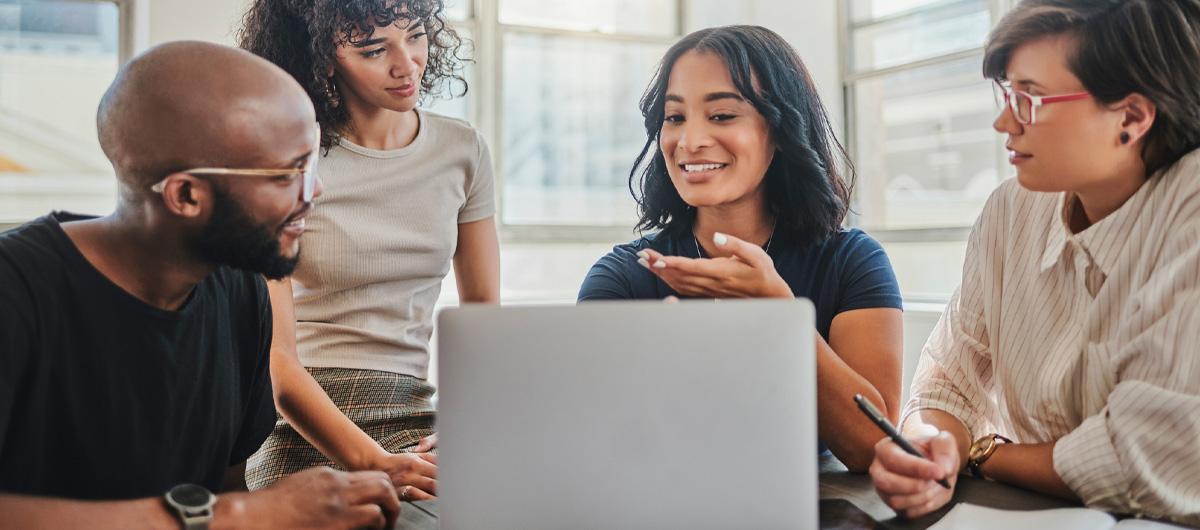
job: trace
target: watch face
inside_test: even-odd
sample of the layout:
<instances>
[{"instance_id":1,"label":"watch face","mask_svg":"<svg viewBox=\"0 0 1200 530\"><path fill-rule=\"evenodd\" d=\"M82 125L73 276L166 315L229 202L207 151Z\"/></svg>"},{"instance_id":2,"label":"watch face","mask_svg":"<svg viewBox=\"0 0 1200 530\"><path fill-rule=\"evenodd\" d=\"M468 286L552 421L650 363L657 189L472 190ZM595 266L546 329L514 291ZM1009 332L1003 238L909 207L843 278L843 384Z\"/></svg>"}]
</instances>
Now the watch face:
<instances>
[{"instance_id":1,"label":"watch face","mask_svg":"<svg viewBox=\"0 0 1200 530\"><path fill-rule=\"evenodd\" d=\"M200 486L192 484L184 484L173 487L168 494L173 501L178 504L187 507L204 507L209 504L213 496L208 490Z\"/></svg>"}]
</instances>

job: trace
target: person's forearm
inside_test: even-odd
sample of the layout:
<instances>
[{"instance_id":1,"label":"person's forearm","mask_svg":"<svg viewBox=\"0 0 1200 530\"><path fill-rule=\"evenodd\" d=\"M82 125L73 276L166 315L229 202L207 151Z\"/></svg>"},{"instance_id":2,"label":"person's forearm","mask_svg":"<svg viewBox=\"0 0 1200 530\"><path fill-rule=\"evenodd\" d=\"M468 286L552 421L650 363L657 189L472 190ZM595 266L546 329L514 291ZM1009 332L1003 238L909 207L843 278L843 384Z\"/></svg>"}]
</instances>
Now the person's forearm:
<instances>
[{"instance_id":1,"label":"person's forearm","mask_svg":"<svg viewBox=\"0 0 1200 530\"><path fill-rule=\"evenodd\" d=\"M972 442L970 438L971 434L961 420L949 413L941 410L931 409L924 409L910 415L900 428L902 434L906 437L913 438L926 435L924 431L930 426L942 431L950 433L955 440L959 451L959 460L964 469L969 448Z\"/></svg>"},{"instance_id":2,"label":"person's forearm","mask_svg":"<svg viewBox=\"0 0 1200 530\"><path fill-rule=\"evenodd\" d=\"M278 410L294 429L325 456L344 468L353 471L371 469L373 461L386 454L386 450L347 417L309 373L298 362L284 367L279 367L273 377L276 388L275 400Z\"/></svg>"},{"instance_id":3,"label":"person's forearm","mask_svg":"<svg viewBox=\"0 0 1200 530\"><path fill-rule=\"evenodd\" d=\"M1053 460L1054 442L1040 444L1000 444L993 454L980 468L985 476L996 481L1015 485L1046 494L1073 500L1079 500L1055 471Z\"/></svg>"},{"instance_id":4,"label":"person's forearm","mask_svg":"<svg viewBox=\"0 0 1200 530\"><path fill-rule=\"evenodd\" d=\"M23 530L77 528L85 528L94 530L121 529L155 529L178 530L182 526L177 516L169 512L163 500L154 498L125 501L83 501L13 495L0 495L0 530Z\"/></svg>"},{"instance_id":5,"label":"person's forearm","mask_svg":"<svg viewBox=\"0 0 1200 530\"><path fill-rule=\"evenodd\" d=\"M453 265L459 296L460 303L498 303L500 299L500 259L499 246L494 217L490 217L482 220L459 225L458 245L453 260Z\"/></svg>"},{"instance_id":6,"label":"person's forearm","mask_svg":"<svg viewBox=\"0 0 1200 530\"><path fill-rule=\"evenodd\" d=\"M836 457L852 471L861 472L866 470L874 456L874 445L886 435L859 410L853 399L854 394L861 394L870 401L894 423L896 411L890 410L881 393L866 379L845 363L818 334L817 339L818 421L820 433L837 433L822 438Z\"/></svg>"}]
</instances>

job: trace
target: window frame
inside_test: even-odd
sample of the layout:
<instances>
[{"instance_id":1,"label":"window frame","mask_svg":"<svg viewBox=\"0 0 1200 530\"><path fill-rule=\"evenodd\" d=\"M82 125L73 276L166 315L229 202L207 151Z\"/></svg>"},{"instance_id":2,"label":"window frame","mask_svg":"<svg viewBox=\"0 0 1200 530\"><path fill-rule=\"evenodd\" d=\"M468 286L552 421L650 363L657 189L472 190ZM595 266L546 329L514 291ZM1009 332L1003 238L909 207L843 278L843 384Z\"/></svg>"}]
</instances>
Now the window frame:
<instances>
[{"instance_id":1,"label":"window frame","mask_svg":"<svg viewBox=\"0 0 1200 530\"><path fill-rule=\"evenodd\" d=\"M852 0L837 0L840 79L842 86L843 114L843 143L850 159L856 166L859 155L855 86L863 81L950 63L982 55L984 46L951 52L891 66L855 71L853 43L856 31L930 13L953 10L969 4L972 0L945 0L868 20L854 21L850 13ZM949 226L905 229L871 228L870 232L874 238L883 243L966 242L972 229L969 223L964 226ZM993 25L1005 13L1015 5L1018 0L983 0L987 5ZM861 214L857 213L863 188L857 185L851 202L855 205L848 217L847 224L865 229ZM998 160L998 174L1005 175L1011 172L1003 160ZM995 141L998 150L1003 150L1003 140L998 134Z\"/></svg>"},{"instance_id":2,"label":"window frame","mask_svg":"<svg viewBox=\"0 0 1200 530\"><path fill-rule=\"evenodd\" d=\"M496 221L501 241L507 243L606 243L626 240L635 235L632 218L629 226L587 223L565 224L530 224L504 223L505 191L503 128L504 44L506 35L515 34L593 39L604 41L670 46L684 35L688 0L672 0L676 5L676 18L672 34L666 35L589 31L500 23L500 0L463 0L469 6L468 19L446 21L456 28L462 28L471 32L475 48L474 74L469 81L471 88L468 92L468 119L481 133L491 149L494 166L494 183L496 191ZM630 153L629 158L631 164L637 153Z\"/></svg>"},{"instance_id":3,"label":"window frame","mask_svg":"<svg viewBox=\"0 0 1200 530\"><path fill-rule=\"evenodd\" d=\"M70 0L77 3L108 4L114 4L118 10L118 68L122 66L140 51L147 48L149 39L149 4L151 0ZM32 220L28 219L22 220L0 219L0 232L16 228Z\"/></svg>"},{"instance_id":4,"label":"window frame","mask_svg":"<svg viewBox=\"0 0 1200 530\"><path fill-rule=\"evenodd\" d=\"M468 119L481 133L491 148L495 170L496 220L502 242L529 243L605 243L627 239L635 234L631 226L592 224L557 224L549 225L509 224L503 222L504 190L502 129L503 119L503 42L507 33L517 33L599 39L607 41L664 44L669 46L683 36L688 15L688 0L676 0L676 17L673 35L650 35L573 30L523 25L501 24L499 20L499 0L462 0L467 8L467 19L447 19L447 23L456 28L468 31L474 44L474 69L468 79L471 88L468 92ZM78 2L115 4L118 9L118 64L123 65L149 45L149 0L74 0ZM30 220L0 221L0 232L16 227ZM630 153L631 163L636 153Z\"/></svg>"}]
</instances>

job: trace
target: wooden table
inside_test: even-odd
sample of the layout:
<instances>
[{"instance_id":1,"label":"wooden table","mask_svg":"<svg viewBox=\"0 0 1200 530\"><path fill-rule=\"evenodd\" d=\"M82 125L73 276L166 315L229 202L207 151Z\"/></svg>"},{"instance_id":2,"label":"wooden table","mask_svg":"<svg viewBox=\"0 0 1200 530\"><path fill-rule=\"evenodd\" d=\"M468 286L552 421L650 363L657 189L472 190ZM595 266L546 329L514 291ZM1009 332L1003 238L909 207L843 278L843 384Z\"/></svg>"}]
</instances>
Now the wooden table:
<instances>
[{"instance_id":1,"label":"wooden table","mask_svg":"<svg viewBox=\"0 0 1200 530\"><path fill-rule=\"evenodd\" d=\"M1019 510L1036 510L1079 506L1071 502L1042 495L1022 489L964 476L959 477L953 501L941 510L915 520L896 519L894 512L884 504L875 493L869 475L849 473L843 465L831 456L821 457L819 481L819 494L821 499L845 499L876 520L884 528L901 530L924 529L935 523L951 509L954 503L962 502L1002 509ZM399 530L433 530L438 528L436 500L412 503L404 503L401 516L395 528ZM823 526L852 530L853 526L845 526L846 521L823 521Z\"/></svg>"}]
</instances>

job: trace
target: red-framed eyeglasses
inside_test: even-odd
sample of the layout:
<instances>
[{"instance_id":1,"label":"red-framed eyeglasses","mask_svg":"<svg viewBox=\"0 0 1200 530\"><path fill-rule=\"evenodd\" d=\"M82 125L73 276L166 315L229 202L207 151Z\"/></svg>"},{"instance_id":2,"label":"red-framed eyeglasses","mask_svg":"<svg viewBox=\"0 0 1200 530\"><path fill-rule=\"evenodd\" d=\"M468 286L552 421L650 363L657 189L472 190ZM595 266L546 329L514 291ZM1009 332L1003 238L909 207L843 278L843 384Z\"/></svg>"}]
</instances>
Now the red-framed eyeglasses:
<instances>
[{"instance_id":1,"label":"red-framed eyeglasses","mask_svg":"<svg viewBox=\"0 0 1200 530\"><path fill-rule=\"evenodd\" d=\"M1081 92L1069 94L1049 96L1036 96L1013 88L1009 85L998 81L994 83L998 106L1003 102L1012 111L1015 118L1023 125L1031 125L1036 123L1038 108L1044 105L1063 102L1073 101L1090 98L1091 94L1087 92Z\"/></svg>"}]
</instances>

